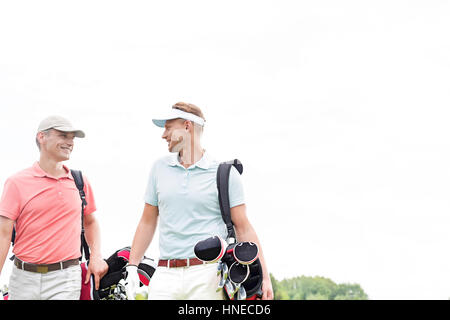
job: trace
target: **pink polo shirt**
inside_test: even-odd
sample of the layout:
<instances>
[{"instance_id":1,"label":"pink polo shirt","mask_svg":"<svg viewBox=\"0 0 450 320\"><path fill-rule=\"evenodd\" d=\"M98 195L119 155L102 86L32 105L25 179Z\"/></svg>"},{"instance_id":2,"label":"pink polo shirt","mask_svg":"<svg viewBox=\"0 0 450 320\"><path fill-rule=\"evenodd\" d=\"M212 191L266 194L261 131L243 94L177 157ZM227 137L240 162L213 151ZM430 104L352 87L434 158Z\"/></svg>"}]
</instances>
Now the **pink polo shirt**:
<instances>
[{"instance_id":1,"label":"pink polo shirt","mask_svg":"<svg viewBox=\"0 0 450 320\"><path fill-rule=\"evenodd\" d=\"M69 169L65 165L66 175L58 179L49 175L40 168L37 161L32 167L21 171L6 180L0 202L0 215L10 218L16 222L16 237L13 252L18 258L26 262L40 264L48 264L63 261L80 257L81 212L81 201L78 190ZM95 202L89 181L83 176L87 205L85 209L85 215L90 214L96 210Z\"/></svg>"}]
</instances>

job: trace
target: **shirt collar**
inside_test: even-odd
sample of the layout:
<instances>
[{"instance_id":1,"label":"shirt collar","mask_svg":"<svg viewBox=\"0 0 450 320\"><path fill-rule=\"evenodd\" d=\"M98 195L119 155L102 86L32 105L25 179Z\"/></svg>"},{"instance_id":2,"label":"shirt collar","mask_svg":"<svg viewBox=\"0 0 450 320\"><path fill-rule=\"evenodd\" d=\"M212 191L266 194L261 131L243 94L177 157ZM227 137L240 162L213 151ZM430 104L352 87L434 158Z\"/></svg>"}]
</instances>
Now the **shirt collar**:
<instances>
[{"instance_id":1,"label":"shirt collar","mask_svg":"<svg viewBox=\"0 0 450 320\"><path fill-rule=\"evenodd\" d=\"M208 169L210 166L210 160L208 156L206 149L201 159L199 160L189 168L193 168L196 166L203 169ZM170 157L168 163L171 166L176 166L178 165L183 167L184 168L180 163L179 160L179 153L174 153L170 155Z\"/></svg>"},{"instance_id":2,"label":"shirt collar","mask_svg":"<svg viewBox=\"0 0 450 320\"><path fill-rule=\"evenodd\" d=\"M35 177L46 177L55 178L47 173L40 167L38 162L35 162L32 167L32 172ZM64 170L66 171L66 175L61 177L63 177L68 178L72 180L73 180L73 178L67 166L63 165Z\"/></svg>"}]
</instances>

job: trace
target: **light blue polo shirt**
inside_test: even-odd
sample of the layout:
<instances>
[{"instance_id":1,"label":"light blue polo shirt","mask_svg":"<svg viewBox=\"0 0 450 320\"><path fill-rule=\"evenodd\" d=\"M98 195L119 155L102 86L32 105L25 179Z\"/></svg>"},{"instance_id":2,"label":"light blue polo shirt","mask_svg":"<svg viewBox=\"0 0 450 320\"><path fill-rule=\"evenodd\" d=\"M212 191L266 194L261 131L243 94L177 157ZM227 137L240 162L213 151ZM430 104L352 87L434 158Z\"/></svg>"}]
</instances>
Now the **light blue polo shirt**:
<instances>
[{"instance_id":1,"label":"light blue polo shirt","mask_svg":"<svg viewBox=\"0 0 450 320\"><path fill-rule=\"evenodd\" d=\"M220 235L224 240L228 234L222 218L219 204L216 177L219 162L211 159L205 150L203 157L196 163L186 169L179 162L177 153L161 158L155 162L151 169L144 199L147 204L158 206L159 214L159 239L160 259L181 259L195 257L193 248L197 242L215 235ZM229 188L230 208L245 203L241 178L237 170L233 166L230 173Z\"/></svg>"}]
</instances>

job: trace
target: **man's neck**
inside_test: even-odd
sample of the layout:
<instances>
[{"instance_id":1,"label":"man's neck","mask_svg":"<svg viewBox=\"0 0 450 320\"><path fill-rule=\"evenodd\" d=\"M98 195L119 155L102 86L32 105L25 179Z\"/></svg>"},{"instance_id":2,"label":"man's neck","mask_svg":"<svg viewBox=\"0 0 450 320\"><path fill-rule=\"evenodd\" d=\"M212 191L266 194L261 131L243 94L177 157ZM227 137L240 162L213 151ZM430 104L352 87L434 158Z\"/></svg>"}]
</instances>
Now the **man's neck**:
<instances>
[{"instance_id":1,"label":"man's neck","mask_svg":"<svg viewBox=\"0 0 450 320\"><path fill-rule=\"evenodd\" d=\"M194 153L189 150L182 149L179 154L180 158L180 163L186 168L190 167L190 166L198 161L202 158L204 153L204 149L200 146L198 146L198 147L194 149Z\"/></svg>"},{"instance_id":2,"label":"man's neck","mask_svg":"<svg viewBox=\"0 0 450 320\"><path fill-rule=\"evenodd\" d=\"M42 170L51 176L57 178L59 178L66 175L67 173L64 168L63 166L63 162L59 162L52 159L44 156L41 154L39 161L39 165Z\"/></svg>"}]
</instances>

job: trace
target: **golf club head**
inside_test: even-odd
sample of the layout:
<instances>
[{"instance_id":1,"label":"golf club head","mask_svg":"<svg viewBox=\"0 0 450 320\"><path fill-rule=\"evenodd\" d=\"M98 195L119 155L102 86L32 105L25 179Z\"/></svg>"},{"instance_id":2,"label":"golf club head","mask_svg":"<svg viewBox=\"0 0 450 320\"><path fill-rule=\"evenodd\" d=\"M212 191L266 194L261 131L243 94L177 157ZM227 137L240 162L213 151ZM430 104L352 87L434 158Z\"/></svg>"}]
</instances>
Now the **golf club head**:
<instances>
[{"instance_id":1,"label":"golf club head","mask_svg":"<svg viewBox=\"0 0 450 320\"><path fill-rule=\"evenodd\" d=\"M217 276L218 276L222 273L223 267L223 262L219 262L217 265Z\"/></svg>"},{"instance_id":2,"label":"golf club head","mask_svg":"<svg viewBox=\"0 0 450 320\"><path fill-rule=\"evenodd\" d=\"M259 250L257 244L252 242L238 242L235 247L234 245L233 251L233 255L236 261L240 263L241 264L247 265L253 263L258 257Z\"/></svg>"},{"instance_id":3,"label":"golf club head","mask_svg":"<svg viewBox=\"0 0 450 320\"><path fill-rule=\"evenodd\" d=\"M221 273L220 278L217 289L216 288L216 292L218 292L224 287L226 280L223 276L223 273Z\"/></svg>"},{"instance_id":4,"label":"golf club head","mask_svg":"<svg viewBox=\"0 0 450 320\"><path fill-rule=\"evenodd\" d=\"M138 266L138 270L137 271L139 276L140 282L140 286L144 286L142 285L148 286L151 278L153 275L157 267L157 264L155 260L148 258L144 256Z\"/></svg>"},{"instance_id":5,"label":"golf club head","mask_svg":"<svg viewBox=\"0 0 450 320\"><path fill-rule=\"evenodd\" d=\"M229 273L229 269L226 263L223 263L223 276L225 280L227 280Z\"/></svg>"},{"instance_id":6,"label":"golf club head","mask_svg":"<svg viewBox=\"0 0 450 320\"><path fill-rule=\"evenodd\" d=\"M225 248L226 250L227 245L226 241L219 236L214 236L198 242L197 243L194 248L194 253L197 258L208 263L214 263L218 261L222 258L225 253Z\"/></svg>"},{"instance_id":7,"label":"golf club head","mask_svg":"<svg viewBox=\"0 0 450 320\"><path fill-rule=\"evenodd\" d=\"M241 284L235 284L235 291L234 296L237 300L238 299L239 289L240 291Z\"/></svg>"},{"instance_id":8,"label":"golf club head","mask_svg":"<svg viewBox=\"0 0 450 320\"><path fill-rule=\"evenodd\" d=\"M237 298L237 300L246 300L247 297L245 288L243 287L245 286L240 285L239 288Z\"/></svg>"},{"instance_id":9,"label":"golf club head","mask_svg":"<svg viewBox=\"0 0 450 320\"><path fill-rule=\"evenodd\" d=\"M229 280L231 279L227 279L225 282L225 290L229 298L229 299L233 299L236 292L236 286Z\"/></svg>"}]
</instances>

